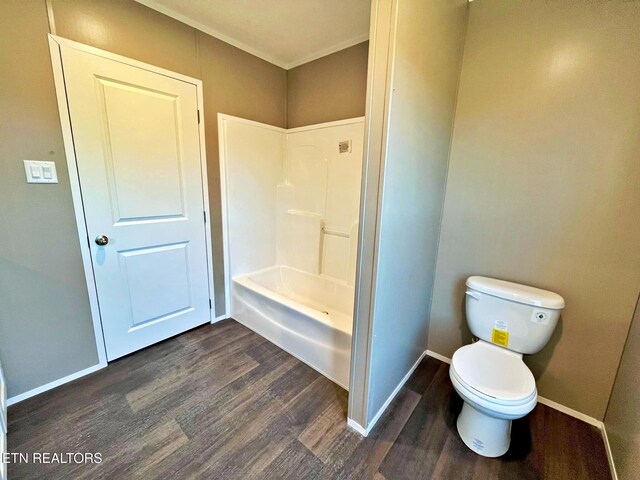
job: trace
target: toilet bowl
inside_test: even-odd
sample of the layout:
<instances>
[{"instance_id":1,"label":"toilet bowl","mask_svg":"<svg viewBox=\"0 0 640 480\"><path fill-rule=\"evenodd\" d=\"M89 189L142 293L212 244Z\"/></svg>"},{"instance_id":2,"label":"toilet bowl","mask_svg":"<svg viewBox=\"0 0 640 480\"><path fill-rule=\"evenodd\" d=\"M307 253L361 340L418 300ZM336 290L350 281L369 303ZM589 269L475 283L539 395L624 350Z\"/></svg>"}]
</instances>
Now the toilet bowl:
<instances>
[{"instance_id":1,"label":"toilet bowl","mask_svg":"<svg viewBox=\"0 0 640 480\"><path fill-rule=\"evenodd\" d=\"M481 340L473 344L465 346L455 352L449 372L454 388L464 401L463 409L457 420L458 431L465 444L475 452L488 457L496 457L505 454L510 446L511 421L523 417L533 410L537 401L537 392L533 375L522 360L522 356Z\"/></svg>"},{"instance_id":2,"label":"toilet bowl","mask_svg":"<svg viewBox=\"0 0 640 480\"><path fill-rule=\"evenodd\" d=\"M533 410L537 402L537 392L534 376L523 361L523 354L535 354L546 345L554 330L564 305L562 297L552 292L509 282L483 277L475 276L467 278L466 305L467 321L472 333L478 340L474 343L462 347L454 353L449 372L453 386L464 402L462 410L457 420L457 428L463 442L473 451L486 457L497 457L506 453L510 445L512 420L524 417Z\"/></svg>"}]
</instances>

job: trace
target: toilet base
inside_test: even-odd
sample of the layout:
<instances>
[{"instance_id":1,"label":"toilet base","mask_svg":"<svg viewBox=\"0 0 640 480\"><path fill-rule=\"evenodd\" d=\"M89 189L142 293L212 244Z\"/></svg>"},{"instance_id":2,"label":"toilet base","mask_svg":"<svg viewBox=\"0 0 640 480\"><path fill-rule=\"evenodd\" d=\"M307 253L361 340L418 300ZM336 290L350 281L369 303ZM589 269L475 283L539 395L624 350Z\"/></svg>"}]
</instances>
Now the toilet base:
<instances>
[{"instance_id":1,"label":"toilet base","mask_svg":"<svg viewBox=\"0 0 640 480\"><path fill-rule=\"evenodd\" d=\"M465 401L461 412L457 420L457 429L464 443L472 450L478 454L487 457L497 457L506 453L510 446L511 434L511 420L497 418L491 417L475 409Z\"/></svg>"}]
</instances>

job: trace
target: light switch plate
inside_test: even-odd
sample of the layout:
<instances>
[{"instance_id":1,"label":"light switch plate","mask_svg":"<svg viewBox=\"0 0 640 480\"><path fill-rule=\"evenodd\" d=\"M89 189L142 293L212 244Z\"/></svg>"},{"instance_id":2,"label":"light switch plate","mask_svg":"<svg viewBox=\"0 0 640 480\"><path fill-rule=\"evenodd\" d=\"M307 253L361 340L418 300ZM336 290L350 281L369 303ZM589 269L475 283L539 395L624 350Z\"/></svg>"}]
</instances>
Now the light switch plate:
<instances>
[{"instance_id":1,"label":"light switch plate","mask_svg":"<svg viewBox=\"0 0 640 480\"><path fill-rule=\"evenodd\" d=\"M24 165L27 183L45 183L47 184L58 183L56 167L54 162L44 161L24 160Z\"/></svg>"}]
</instances>

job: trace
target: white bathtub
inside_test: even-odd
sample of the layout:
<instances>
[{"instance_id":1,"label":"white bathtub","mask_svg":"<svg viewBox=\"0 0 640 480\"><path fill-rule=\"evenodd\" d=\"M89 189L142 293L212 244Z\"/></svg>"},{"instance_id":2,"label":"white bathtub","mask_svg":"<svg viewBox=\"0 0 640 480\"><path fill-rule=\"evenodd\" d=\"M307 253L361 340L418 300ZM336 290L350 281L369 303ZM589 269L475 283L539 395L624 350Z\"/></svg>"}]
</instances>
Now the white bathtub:
<instances>
[{"instance_id":1,"label":"white bathtub","mask_svg":"<svg viewBox=\"0 0 640 480\"><path fill-rule=\"evenodd\" d=\"M285 266L275 266L271 268L232 278L232 317L309 365L342 387L348 389L349 380L354 288L338 281L315 275Z\"/></svg>"}]
</instances>

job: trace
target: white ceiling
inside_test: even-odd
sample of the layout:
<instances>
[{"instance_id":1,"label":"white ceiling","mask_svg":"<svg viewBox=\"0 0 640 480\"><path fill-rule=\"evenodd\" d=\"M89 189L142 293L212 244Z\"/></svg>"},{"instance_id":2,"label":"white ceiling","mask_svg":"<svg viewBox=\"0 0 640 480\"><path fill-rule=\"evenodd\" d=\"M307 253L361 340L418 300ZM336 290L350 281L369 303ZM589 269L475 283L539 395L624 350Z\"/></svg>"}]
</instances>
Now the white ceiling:
<instances>
[{"instance_id":1,"label":"white ceiling","mask_svg":"<svg viewBox=\"0 0 640 480\"><path fill-rule=\"evenodd\" d=\"M370 0L137 0L138 2L179 20L283 68L288 69L364 41L368 38L369 28Z\"/></svg>"}]
</instances>

